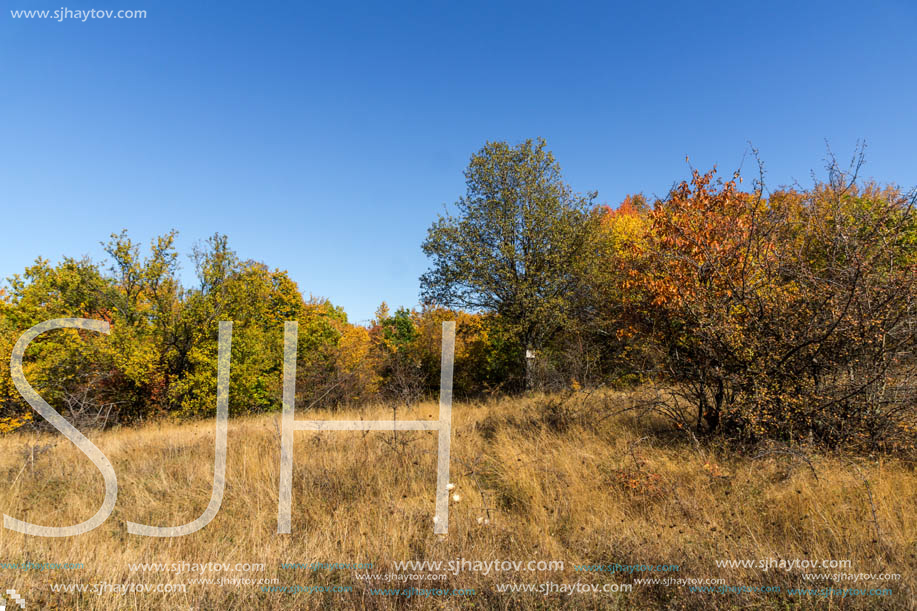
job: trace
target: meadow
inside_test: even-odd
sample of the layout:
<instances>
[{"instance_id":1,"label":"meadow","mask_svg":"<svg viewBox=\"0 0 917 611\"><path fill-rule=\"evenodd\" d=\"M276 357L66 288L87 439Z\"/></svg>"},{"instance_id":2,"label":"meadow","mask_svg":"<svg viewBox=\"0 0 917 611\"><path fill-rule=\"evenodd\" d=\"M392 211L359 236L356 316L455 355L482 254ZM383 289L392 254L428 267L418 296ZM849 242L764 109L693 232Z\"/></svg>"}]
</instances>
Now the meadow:
<instances>
[{"instance_id":1,"label":"meadow","mask_svg":"<svg viewBox=\"0 0 917 611\"><path fill-rule=\"evenodd\" d=\"M103 525L83 536L49 539L0 530L0 586L17 591L32 609L401 609L410 608L473 609L917 609L913 577L917 562L917 478L912 460L825 453L804 446L761 445L748 449L716 443L699 444L638 409L644 390L573 392L455 403L450 480L455 484L446 537L433 534L436 435L426 432L299 432L295 433L292 534L277 535L280 434L278 413L230 419L226 491L220 512L208 526L189 536L161 539L127 534L125 521L157 525L180 525L200 516L210 498L213 473L214 421L157 422L90 433L90 437L111 460L119 478L119 498L114 513ZM0 438L1 510L8 515L39 524L68 526L94 515L104 492L100 472L62 435L21 431ZM392 419L391 406L379 404L357 410L311 411L309 419ZM435 403L419 403L394 413L398 419L435 419ZM396 567L396 562L454 561L459 570ZM120 591L115 584L169 584L173 592ZM518 561L523 570L484 570L467 562ZM230 571L196 572L193 564L228 564ZM388 574L443 577L393 583ZM886 579L846 580L840 574L885 575ZM803 568L803 561L826 562L842 568ZM804 578L805 573L829 574L842 580ZM864 591L824 596L824 588ZM416 588L412 597L386 590ZM65 563L82 563L81 568L50 568ZM729 561L749 562L752 567L728 566ZM86 592L62 591L87 583ZM461 595L429 592L463 590Z\"/></svg>"}]
</instances>

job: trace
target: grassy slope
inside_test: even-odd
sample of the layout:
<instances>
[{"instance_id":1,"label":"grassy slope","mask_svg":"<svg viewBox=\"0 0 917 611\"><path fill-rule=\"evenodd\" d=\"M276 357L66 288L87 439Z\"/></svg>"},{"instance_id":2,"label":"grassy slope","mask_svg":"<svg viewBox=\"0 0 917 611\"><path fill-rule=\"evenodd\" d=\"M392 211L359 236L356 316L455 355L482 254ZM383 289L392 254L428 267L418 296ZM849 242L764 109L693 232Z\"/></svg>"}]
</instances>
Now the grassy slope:
<instances>
[{"instance_id":1,"label":"grassy slope","mask_svg":"<svg viewBox=\"0 0 917 611\"><path fill-rule=\"evenodd\" d=\"M231 420L226 491L221 511L208 527L184 538L160 539L128 535L125 520L164 526L182 524L200 515L210 499L213 455L213 421L109 431L93 438L115 465L120 485L117 509L105 524L84 536L60 539L29 537L4 529L0 535L0 562L84 562L82 570L48 572L1 570L2 589L16 588L34 608L126 609L179 608L219 609L463 607L472 608L616 608L777 609L816 606L820 608L917 608L913 583L917 549L917 477L912 466L890 460L858 460L855 467L842 457L812 456L812 463L775 454L755 459L704 449L654 433L628 415L608 415L631 403L631 394L585 398L583 416L565 424L545 397L457 405L454 410L452 478L462 499L451 506L450 535L442 539L433 534L435 434L421 432L381 433L296 433L292 535L276 535L280 425L275 415ZM679 564L680 572L636 577L724 578L727 585L815 587L831 584L803 581L799 571L717 568L713 560L770 558L852 559L848 572L901 572L902 581L869 585L892 587L895 595L828 600L779 594L696 594L678 586L635 586L633 593L560 596L494 593L499 583L630 583L632 576L575 572L573 564ZM92 516L102 499L102 478L94 466L63 438L22 434L0 438L1 510L17 518L48 525L74 524ZM435 587L476 588L477 596L416 599L371 595L351 571L281 570L280 562L374 562L373 572L387 573L397 559L564 560L565 572L453 574ZM230 573L227 577L278 578L281 585L352 585L353 594L263 593L258 586L189 586L186 594L50 594L49 582L106 582L181 583L199 576L129 572L129 562L264 562L264 573ZM388 419L392 411L381 409L314 417ZM426 404L400 414L399 418L436 418L436 405ZM55 445L31 460L29 446L55 441Z\"/></svg>"}]
</instances>

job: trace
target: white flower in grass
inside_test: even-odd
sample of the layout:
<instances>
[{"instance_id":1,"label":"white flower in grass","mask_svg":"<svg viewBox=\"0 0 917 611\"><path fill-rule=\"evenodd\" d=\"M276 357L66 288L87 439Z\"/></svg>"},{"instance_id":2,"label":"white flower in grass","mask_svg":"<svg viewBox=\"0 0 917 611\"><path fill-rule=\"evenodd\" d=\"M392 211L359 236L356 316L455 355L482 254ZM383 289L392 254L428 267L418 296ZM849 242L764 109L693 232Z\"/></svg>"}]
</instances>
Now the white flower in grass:
<instances>
[{"instance_id":1,"label":"white flower in grass","mask_svg":"<svg viewBox=\"0 0 917 611\"><path fill-rule=\"evenodd\" d=\"M453 483L448 483L446 487L447 490L450 491L454 489L455 488L455 484Z\"/></svg>"},{"instance_id":2,"label":"white flower in grass","mask_svg":"<svg viewBox=\"0 0 917 611\"><path fill-rule=\"evenodd\" d=\"M459 502L461 499L460 495L458 493L454 493L452 497L453 502Z\"/></svg>"},{"instance_id":3,"label":"white flower in grass","mask_svg":"<svg viewBox=\"0 0 917 611\"><path fill-rule=\"evenodd\" d=\"M479 525L484 523L484 518L483 517L479 517L477 518L477 522Z\"/></svg>"}]
</instances>

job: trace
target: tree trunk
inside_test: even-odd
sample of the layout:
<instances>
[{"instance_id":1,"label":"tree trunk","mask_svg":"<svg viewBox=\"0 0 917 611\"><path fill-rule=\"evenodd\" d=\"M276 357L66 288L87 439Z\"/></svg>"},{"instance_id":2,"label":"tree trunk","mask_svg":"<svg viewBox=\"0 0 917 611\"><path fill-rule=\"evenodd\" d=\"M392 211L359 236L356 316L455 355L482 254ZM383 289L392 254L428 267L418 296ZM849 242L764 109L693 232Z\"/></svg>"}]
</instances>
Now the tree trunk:
<instances>
[{"instance_id":1,"label":"tree trunk","mask_svg":"<svg viewBox=\"0 0 917 611\"><path fill-rule=\"evenodd\" d=\"M525 391L532 391L534 388L534 350L527 344L523 355L525 371Z\"/></svg>"}]
</instances>

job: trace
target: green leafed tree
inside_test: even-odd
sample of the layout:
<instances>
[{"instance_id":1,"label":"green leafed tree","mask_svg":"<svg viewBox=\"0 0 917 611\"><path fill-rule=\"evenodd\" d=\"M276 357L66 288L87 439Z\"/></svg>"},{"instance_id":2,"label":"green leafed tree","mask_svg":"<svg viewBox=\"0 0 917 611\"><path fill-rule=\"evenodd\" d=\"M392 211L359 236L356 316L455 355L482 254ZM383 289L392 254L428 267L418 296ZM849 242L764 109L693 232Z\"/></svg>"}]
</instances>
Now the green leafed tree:
<instances>
[{"instance_id":1,"label":"green leafed tree","mask_svg":"<svg viewBox=\"0 0 917 611\"><path fill-rule=\"evenodd\" d=\"M591 259L594 216L591 212L596 193L577 194L563 181L560 168L542 138L512 146L504 142L489 142L473 156L465 173L467 193L455 203L457 214L441 215L428 231L422 249L432 261L432 267L420 277L422 297L426 303L496 313L516 339L520 371L524 371L527 389L533 386L531 358L571 321L581 296L581 272Z\"/></svg>"}]
</instances>

